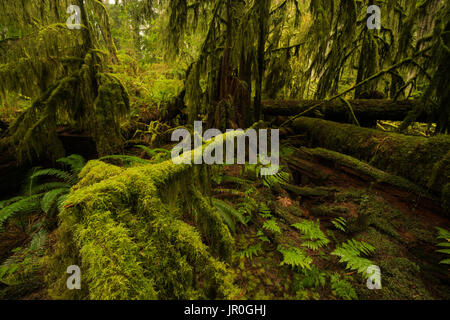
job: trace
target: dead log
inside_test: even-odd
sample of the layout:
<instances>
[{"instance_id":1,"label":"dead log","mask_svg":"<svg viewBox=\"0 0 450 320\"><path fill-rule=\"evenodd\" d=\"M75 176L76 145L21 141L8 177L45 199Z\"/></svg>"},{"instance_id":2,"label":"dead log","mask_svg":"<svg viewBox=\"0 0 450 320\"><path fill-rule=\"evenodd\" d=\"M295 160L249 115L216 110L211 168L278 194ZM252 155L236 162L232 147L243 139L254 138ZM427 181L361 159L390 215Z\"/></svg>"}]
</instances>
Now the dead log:
<instances>
[{"instance_id":1,"label":"dead log","mask_svg":"<svg viewBox=\"0 0 450 320\"><path fill-rule=\"evenodd\" d=\"M348 100L358 121L363 125L372 123L377 120L403 121L411 110L416 106L418 102L411 100L396 101L388 100L369 99L365 100ZM320 101L309 100L271 101L263 101L263 114L269 118L278 116L282 117L293 116L299 114L320 103ZM305 116L345 123L353 123L354 119L350 109L345 102L339 100L336 100L325 103L320 107L307 113ZM422 117L416 121L422 122L426 122L426 118Z\"/></svg>"},{"instance_id":2,"label":"dead log","mask_svg":"<svg viewBox=\"0 0 450 320\"><path fill-rule=\"evenodd\" d=\"M321 163L324 163L350 175L356 176L362 180L370 183L374 182L382 186L387 185L397 188L401 190L411 192L425 196L431 197L425 189L415 184L404 178L394 175L373 167L366 163L347 155L321 148L312 149L306 148L301 148L295 153L298 158L304 158Z\"/></svg>"},{"instance_id":3,"label":"dead log","mask_svg":"<svg viewBox=\"0 0 450 320\"><path fill-rule=\"evenodd\" d=\"M299 196L311 198L317 197L322 198L328 198L332 196L336 193L337 189L333 188L319 187L314 188L308 187L301 187L294 185L286 183L281 183L281 187L288 191L289 191Z\"/></svg>"},{"instance_id":4,"label":"dead log","mask_svg":"<svg viewBox=\"0 0 450 320\"><path fill-rule=\"evenodd\" d=\"M443 199L450 198L446 191L450 182L450 136L442 135L430 138L408 136L400 134L386 132L323 120L302 117L295 120L291 125L291 130L298 134L305 132L309 146L324 148L354 157L369 164L374 167L392 174L405 178L418 185L429 190L438 195L442 195Z\"/></svg>"},{"instance_id":5,"label":"dead log","mask_svg":"<svg viewBox=\"0 0 450 320\"><path fill-rule=\"evenodd\" d=\"M342 184L343 187L359 187L363 185L367 186L372 190L376 190L394 197L403 202L410 203L412 200L421 207L436 213L442 213L442 208L446 209L444 203L439 204L439 199L435 196L429 193L428 190L402 177L394 175L376 168L366 163L347 155L321 148L312 149L303 147L297 150L288 160L289 167L293 173L300 174L302 178L305 176L316 184L323 185L338 185ZM303 167L303 163L310 163L315 165L314 172L323 172L325 179L316 174L311 174L311 168Z\"/></svg>"}]
</instances>

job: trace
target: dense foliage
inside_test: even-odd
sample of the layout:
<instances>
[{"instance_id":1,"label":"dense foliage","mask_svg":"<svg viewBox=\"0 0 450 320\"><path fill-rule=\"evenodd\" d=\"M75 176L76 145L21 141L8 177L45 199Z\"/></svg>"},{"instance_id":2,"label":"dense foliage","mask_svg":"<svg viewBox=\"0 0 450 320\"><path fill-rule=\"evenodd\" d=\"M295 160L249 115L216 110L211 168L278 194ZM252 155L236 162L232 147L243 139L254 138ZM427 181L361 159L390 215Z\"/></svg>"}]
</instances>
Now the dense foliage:
<instances>
[{"instance_id":1,"label":"dense foliage","mask_svg":"<svg viewBox=\"0 0 450 320\"><path fill-rule=\"evenodd\" d=\"M0 0L0 298L5 299L288 299L448 299L450 179L450 1L437 0L63 0ZM176 165L171 159L173 131L182 128L193 134L194 121L202 121L205 129L281 129L280 171L274 176L261 176L262 163L215 165ZM82 290L67 290L67 267L76 265L82 270ZM199 145L197 151L234 141L235 135L227 133ZM375 4L381 11L381 27L375 29L367 27L374 13L367 9ZM369 290L368 282L381 273L380 290ZM81 23L68 27L77 17ZM197 156L195 150L184 155Z\"/></svg>"}]
</instances>

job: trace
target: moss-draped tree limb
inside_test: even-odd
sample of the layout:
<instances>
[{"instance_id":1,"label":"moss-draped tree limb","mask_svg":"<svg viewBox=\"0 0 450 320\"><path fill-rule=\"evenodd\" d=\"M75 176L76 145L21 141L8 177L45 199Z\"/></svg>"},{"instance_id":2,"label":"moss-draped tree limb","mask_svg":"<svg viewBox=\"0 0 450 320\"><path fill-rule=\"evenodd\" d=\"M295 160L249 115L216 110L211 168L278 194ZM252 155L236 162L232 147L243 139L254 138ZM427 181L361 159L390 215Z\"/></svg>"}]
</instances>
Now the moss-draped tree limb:
<instances>
[{"instance_id":1,"label":"moss-draped tree limb","mask_svg":"<svg viewBox=\"0 0 450 320\"><path fill-rule=\"evenodd\" d=\"M121 150L120 120L129 110L128 95L120 80L110 73L107 64L117 62L116 51L110 32L109 18L103 3L97 0L73 1L81 10L81 29L70 29L66 26L68 1L27 1L13 2L0 0L0 24L7 24L17 36L15 40L0 43L0 50L6 54L0 54L0 98L10 92L25 94L33 99L33 103L10 127L5 138L0 141L0 151L11 149L21 162L38 158L57 159L65 153L56 133L56 126L62 123L71 125L76 129L89 131L95 140L99 154L108 154ZM11 19L16 15L18 20Z\"/></svg>"}]
</instances>

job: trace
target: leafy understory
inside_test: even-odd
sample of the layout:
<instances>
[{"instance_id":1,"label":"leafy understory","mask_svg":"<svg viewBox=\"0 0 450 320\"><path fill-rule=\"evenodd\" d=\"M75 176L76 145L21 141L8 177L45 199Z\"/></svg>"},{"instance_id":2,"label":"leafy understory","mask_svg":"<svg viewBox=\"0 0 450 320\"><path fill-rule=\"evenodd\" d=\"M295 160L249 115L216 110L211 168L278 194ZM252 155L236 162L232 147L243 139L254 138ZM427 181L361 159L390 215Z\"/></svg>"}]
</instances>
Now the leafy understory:
<instances>
[{"instance_id":1,"label":"leafy understory","mask_svg":"<svg viewBox=\"0 0 450 320\"><path fill-rule=\"evenodd\" d=\"M0 202L0 224L16 215L20 214L22 217L37 211L41 211L46 214L51 214L61 210L64 203L69 193L71 188L78 181L78 176L85 164L85 160L80 155L72 155L68 157L59 159L56 161L67 169L51 168L49 169L35 168L30 175L27 183L24 187L24 195Z\"/></svg>"},{"instance_id":2,"label":"leafy understory","mask_svg":"<svg viewBox=\"0 0 450 320\"><path fill-rule=\"evenodd\" d=\"M438 238L439 240L443 240L446 242L441 242L436 245L442 249L437 250L437 252L444 254L447 256L450 255L450 231L441 228L437 228L438 232ZM439 262L442 264L450 265L450 259L447 258Z\"/></svg>"},{"instance_id":3,"label":"leafy understory","mask_svg":"<svg viewBox=\"0 0 450 320\"><path fill-rule=\"evenodd\" d=\"M310 269L313 261L304 250L297 247L291 246L287 248L280 246L276 249L283 255L283 260L280 265L282 266L285 265L289 266L295 269L299 268L302 269Z\"/></svg>"},{"instance_id":4,"label":"leafy understory","mask_svg":"<svg viewBox=\"0 0 450 320\"><path fill-rule=\"evenodd\" d=\"M74 0L69 3L79 9L82 29L69 28L67 0L0 0L0 299L139 300L281 299L302 300L368 300L449 299L448 269L450 250L449 216L450 208L450 50L450 2L441 0L333 1L266 0L212 1L184 0L134 0L120 1ZM210 152L232 164L173 164L170 151L177 145ZM194 132L199 123L211 133L241 128L245 141L225 136L222 149L216 136L213 152L210 138ZM78 265L82 271L82 290L67 290L67 266ZM381 29L368 29L368 6L375 4L381 8ZM263 177L262 172L276 162L277 174ZM381 281L379 290L370 290L370 281ZM230 159L229 151L242 151Z\"/></svg>"},{"instance_id":5,"label":"leafy understory","mask_svg":"<svg viewBox=\"0 0 450 320\"><path fill-rule=\"evenodd\" d=\"M360 256L362 255L369 256L374 253L375 249L372 245L352 239L342 244L335 249L331 254L339 257L339 263L346 263L346 268L350 270L354 270L363 275L366 275L367 271L374 263L368 259Z\"/></svg>"},{"instance_id":6,"label":"leafy understory","mask_svg":"<svg viewBox=\"0 0 450 320\"><path fill-rule=\"evenodd\" d=\"M320 221L313 221L305 220L301 222L291 226L299 230L303 234L302 239L305 240L302 244L302 246L306 247L312 250L317 250L324 247L328 245L330 241L325 235L320 228Z\"/></svg>"}]
</instances>

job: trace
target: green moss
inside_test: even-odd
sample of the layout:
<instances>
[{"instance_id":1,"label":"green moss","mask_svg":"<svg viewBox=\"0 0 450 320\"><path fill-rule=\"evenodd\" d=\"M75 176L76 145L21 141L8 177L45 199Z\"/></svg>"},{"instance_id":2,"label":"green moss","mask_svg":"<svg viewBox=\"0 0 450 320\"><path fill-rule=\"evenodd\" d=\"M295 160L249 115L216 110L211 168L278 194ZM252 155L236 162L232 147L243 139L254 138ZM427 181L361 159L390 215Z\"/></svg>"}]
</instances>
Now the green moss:
<instances>
[{"instance_id":1,"label":"green moss","mask_svg":"<svg viewBox=\"0 0 450 320\"><path fill-rule=\"evenodd\" d=\"M57 248L51 262L57 270L62 271L67 263L79 265L83 271L85 291L71 298L110 299L216 299L232 298L236 293L232 274L223 261L231 261L233 240L227 228L216 211L212 209L207 198L194 188L194 180L200 172L187 165L175 165L171 161L126 170L96 161L89 163L80 175L81 181L72 191L66 202L66 208L60 215L62 222L58 235L59 241L71 249ZM56 297L65 297L63 273L51 275L51 294ZM186 210L194 215L195 228L180 219L186 216ZM166 197L168 188L172 189L174 196Z\"/></svg>"},{"instance_id":2,"label":"green moss","mask_svg":"<svg viewBox=\"0 0 450 320\"><path fill-rule=\"evenodd\" d=\"M341 203L345 202L350 201L357 204L360 204L363 198L368 196L367 195L367 191L362 189L353 189L351 190L343 191L336 194L335 199L336 203Z\"/></svg>"},{"instance_id":3,"label":"green moss","mask_svg":"<svg viewBox=\"0 0 450 320\"><path fill-rule=\"evenodd\" d=\"M310 214L317 217L340 217L345 214L348 213L348 209L344 207L336 205L319 205L321 206L312 207L310 210Z\"/></svg>"},{"instance_id":4,"label":"green moss","mask_svg":"<svg viewBox=\"0 0 450 320\"><path fill-rule=\"evenodd\" d=\"M394 133L390 133L317 119L303 118L294 121L293 127L300 132L307 132L311 144L351 156L368 163L376 168L407 179L423 187L428 187L433 169L448 153L450 149L450 137L443 135L427 139L427 138L408 136ZM430 186L435 193L442 193L442 181L435 180ZM449 166L440 166L439 175L448 176Z\"/></svg>"},{"instance_id":5,"label":"green moss","mask_svg":"<svg viewBox=\"0 0 450 320\"><path fill-rule=\"evenodd\" d=\"M375 260L381 259L385 259L389 257L394 257L398 256L403 255L403 249L395 239L392 239L388 236L384 234L372 227L369 227L366 232L361 234L356 237L357 239L368 243L372 245L376 248L376 253Z\"/></svg>"},{"instance_id":6,"label":"green moss","mask_svg":"<svg viewBox=\"0 0 450 320\"><path fill-rule=\"evenodd\" d=\"M233 239L227 226L223 222L219 214L199 191L195 190L191 185L193 192L192 196L194 200L194 205L196 209L196 213L195 217L196 223L199 228L209 241L211 244L212 248L215 248L220 257L230 263L233 249Z\"/></svg>"},{"instance_id":7,"label":"green moss","mask_svg":"<svg viewBox=\"0 0 450 320\"><path fill-rule=\"evenodd\" d=\"M317 157L331 161L340 166L343 166L353 170L357 171L359 175L365 176L371 179L376 183L382 185L390 185L400 189L426 195L427 191L423 188L422 188L402 177L387 173L355 158L325 149L318 148L316 149L302 149L305 151Z\"/></svg>"},{"instance_id":8,"label":"green moss","mask_svg":"<svg viewBox=\"0 0 450 320\"><path fill-rule=\"evenodd\" d=\"M381 271L382 290L372 291L368 290L364 283L359 283L356 287L360 298L365 299L371 299L375 298L388 300L397 299L410 299L414 300L423 299L432 299L421 278L420 268L414 261L410 260L404 248L395 240L384 234L379 232L373 228L369 228L368 231L358 236L358 239L368 242L376 247L376 253L373 258L373 262L380 267Z\"/></svg>"},{"instance_id":9,"label":"green moss","mask_svg":"<svg viewBox=\"0 0 450 320\"><path fill-rule=\"evenodd\" d=\"M111 177L118 175L124 171L121 168L116 166L107 164L101 161L96 160L88 162L78 176L80 180L79 183L71 190L77 190L87 186L89 186L102 181Z\"/></svg>"},{"instance_id":10,"label":"green moss","mask_svg":"<svg viewBox=\"0 0 450 320\"><path fill-rule=\"evenodd\" d=\"M382 299L390 300L395 299L420 300L427 300L432 299L432 297L426 288L420 276L420 269L414 262L402 257L393 257L395 258L384 260L379 262L382 274L382 279L383 289L380 291Z\"/></svg>"}]
</instances>

